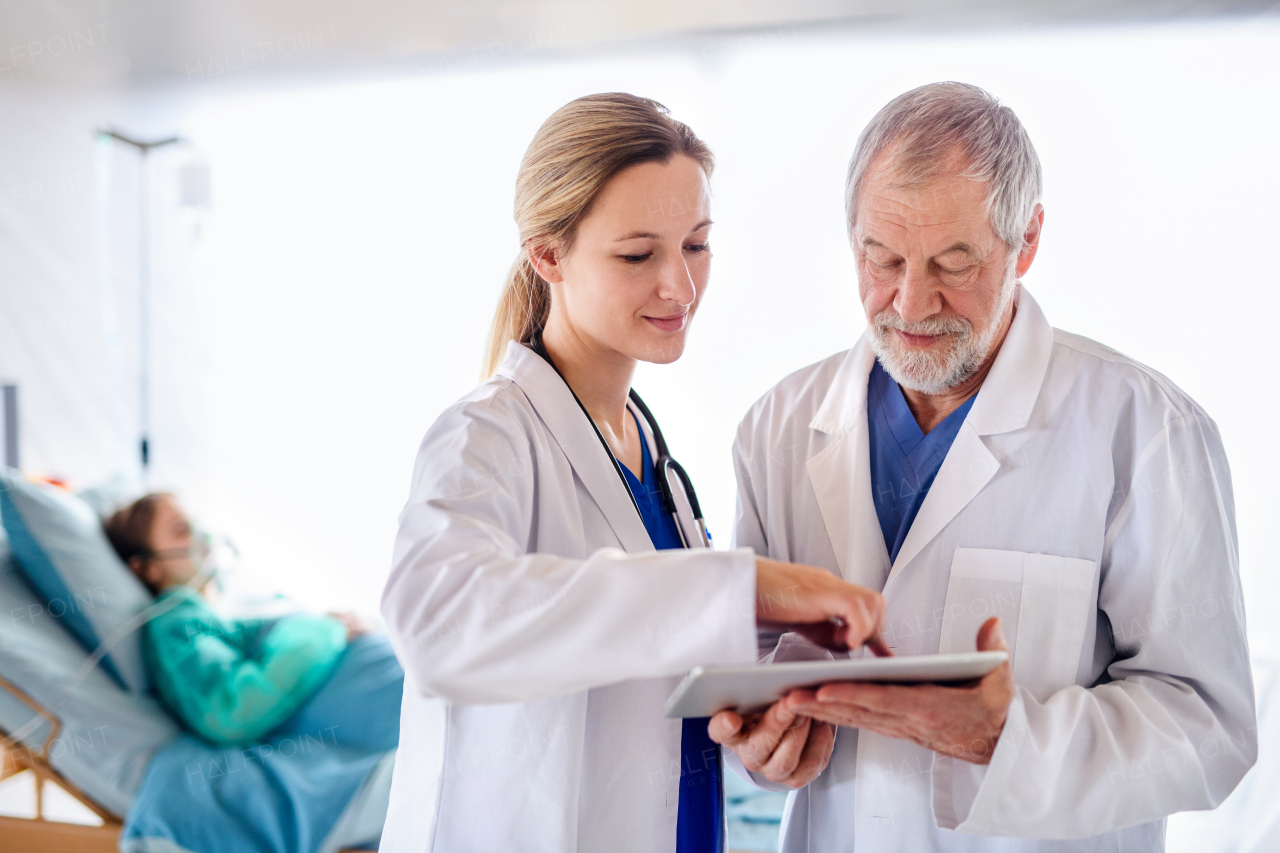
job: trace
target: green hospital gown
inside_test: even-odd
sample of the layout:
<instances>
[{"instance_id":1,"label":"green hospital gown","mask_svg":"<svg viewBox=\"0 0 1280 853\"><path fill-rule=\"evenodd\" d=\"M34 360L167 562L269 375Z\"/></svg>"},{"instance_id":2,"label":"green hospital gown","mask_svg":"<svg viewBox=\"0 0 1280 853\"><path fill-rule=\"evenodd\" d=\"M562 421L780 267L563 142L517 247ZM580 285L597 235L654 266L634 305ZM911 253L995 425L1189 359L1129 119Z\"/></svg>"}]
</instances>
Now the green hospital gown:
<instances>
[{"instance_id":1,"label":"green hospital gown","mask_svg":"<svg viewBox=\"0 0 1280 853\"><path fill-rule=\"evenodd\" d=\"M225 621L214 612L199 593L185 587L171 587L156 599L161 608L174 605L147 623L144 633L144 649L154 688L169 711L191 730L214 744L239 744L257 741L296 712L329 677L346 645L346 626L331 617L301 614L284 617L271 626L263 620Z\"/></svg>"}]
</instances>

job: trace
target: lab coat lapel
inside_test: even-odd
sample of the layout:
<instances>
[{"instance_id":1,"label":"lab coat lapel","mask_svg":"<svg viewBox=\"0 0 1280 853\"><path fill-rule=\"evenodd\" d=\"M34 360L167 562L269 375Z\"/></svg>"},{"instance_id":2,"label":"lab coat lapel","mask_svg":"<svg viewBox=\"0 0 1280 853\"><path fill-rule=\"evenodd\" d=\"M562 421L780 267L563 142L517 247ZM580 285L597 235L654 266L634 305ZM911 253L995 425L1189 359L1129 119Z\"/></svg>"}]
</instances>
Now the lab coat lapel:
<instances>
[{"instance_id":1,"label":"lab coat lapel","mask_svg":"<svg viewBox=\"0 0 1280 853\"><path fill-rule=\"evenodd\" d=\"M893 564L886 586L892 582L929 541L933 539L981 490L1000 468L999 462L987 448L971 425L966 420L953 442Z\"/></svg>"},{"instance_id":2,"label":"lab coat lapel","mask_svg":"<svg viewBox=\"0 0 1280 853\"><path fill-rule=\"evenodd\" d=\"M1000 470L1000 462L982 441L982 436L1018 430L1026 426L1042 385L1052 348L1053 332L1030 293L1020 287L1015 317L1000 351L944 461L912 525L889 574L886 588L928 543L946 527Z\"/></svg>"},{"instance_id":3,"label":"lab coat lapel","mask_svg":"<svg viewBox=\"0 0 1280 853\"><path fill-rule=\"evenodd\" d=\"M807 468L824 522L844 580L874 589L881 589L889 570L889 560L872 498L867 421L867 383L875 357L865 336L848 354L838 371L827 394L809 426L832 436L832 442L808 460Z\"/></svg>"},{"instance_id":4,"label":"lab coat lapel","mask_svg":"<svg viewBox=\"0 0 1280 853\"><path fill-rule=\"evenodd\" d=\"M553 367L523 344L513 341L508 344L506 357L497 372L515 382L526 395L581 481L605 517L623 549L628 552L653 550L652 542L636 510L626 486L619 477L587 416L578 405L570 389Z\"/></svg>"}]
</instances>

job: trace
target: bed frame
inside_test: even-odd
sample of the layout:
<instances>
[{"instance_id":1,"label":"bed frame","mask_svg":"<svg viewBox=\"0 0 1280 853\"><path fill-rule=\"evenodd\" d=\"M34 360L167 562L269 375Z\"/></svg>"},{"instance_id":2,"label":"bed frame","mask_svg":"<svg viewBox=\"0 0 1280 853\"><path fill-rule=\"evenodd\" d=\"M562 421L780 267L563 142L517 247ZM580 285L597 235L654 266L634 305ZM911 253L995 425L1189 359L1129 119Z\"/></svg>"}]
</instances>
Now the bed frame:
<instances>
[{"instance_id":1,"label":"bed frame","mask_svg":"<svg viewBox=\"0 0 1280 853\"><path fill-rule=\"evenodd\" d=\"M7 679L0 677L0 687L27 706L49 724L49 733L37 753L0 728L0 782L25 771L31 772L35 786L35 816L31 818L0 816L0 853L116 853L123 824L121 818L99 805L48 763L49 749L57 739L61 728L59 719ZM19 462L17 386L12 384L0 385L0 462L17 469ZM44 784L56 785L104 821L100 827L47 820L44 815ZM371 851L347 849L338 853L375 853Z\"/></svg>"},{"instance_id":2,"label":"bed frame","mask_svg":"<svg viewBox=\"0 0 1280 853\"><path fill-rule=\"evenodd\" d=\"M35 785L35 815L32 819L0 816L0 848L4 853L116 853L122 828L121 818L102 807L47 763L49 750L60 733L60 721L42 706L6 679L0 677L0 687L26 705L49 725L49 733L38 752L16 741L0 728L0 781L25 771L31 771ZM90 826L47 820L44 816L44 787L47 782L58 786L103 820L103 826ZM370 851L349 849L339 853L374 853Z\"/></svg>"},{"instance_id":3,"label":"bed frame","mask_svg":"<svg viewBox=\"0 0 1280 853\"><path fill-rule=\"evenodd\" d=\"M118 817L100 806L50 766L46 757L60 732L60 720L9 681L0 677L0 687L26 705L49 724L49 732L38 753L0 731L0 742L3 746L3 762L0 766L0 781L24 771L31 771L35 784L35 818L0 817L0 832L5 838L4 850L16 853L44 851L48 853L106 853L117 850L122 823ZM87 826L47 820L44 815L44 788L46 783L57 785L103 820L103 826Z\"/></svg>"}]
</instances>

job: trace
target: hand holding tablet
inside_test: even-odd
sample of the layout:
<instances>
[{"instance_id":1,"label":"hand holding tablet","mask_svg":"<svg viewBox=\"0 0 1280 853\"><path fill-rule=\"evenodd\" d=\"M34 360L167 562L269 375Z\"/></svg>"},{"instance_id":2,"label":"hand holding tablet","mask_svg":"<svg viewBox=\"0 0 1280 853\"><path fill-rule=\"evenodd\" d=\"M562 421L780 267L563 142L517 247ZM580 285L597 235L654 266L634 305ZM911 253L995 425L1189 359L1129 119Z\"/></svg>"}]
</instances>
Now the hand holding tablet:
<instances>
[{"instance_id":1,"label":"hand holding tablet","mask_svg":"<svg viewBox=\"0 0 1280 853\"><path fill-rule=\"evenodd\" d=\"M998 617L986 620L975 635L976 652L956 655L907 656L887 659L813 660L830 654L787 633L776 646L773 660L804 658L806 662L737 668L736 677L726 667L692 672L668 702L668 712L677 715L701 709L726 708L712 715L708 730L713 740L734 750L748 770L793 787L811 782L830 759L831 749L826 728L840 726L869 730L886 737L909 740L932 751L975 764L989 763L996 751L1016 689L1009 660L1009 651ZM769 702L765 713L751 712Z\"/></svg>"}]
</instances>

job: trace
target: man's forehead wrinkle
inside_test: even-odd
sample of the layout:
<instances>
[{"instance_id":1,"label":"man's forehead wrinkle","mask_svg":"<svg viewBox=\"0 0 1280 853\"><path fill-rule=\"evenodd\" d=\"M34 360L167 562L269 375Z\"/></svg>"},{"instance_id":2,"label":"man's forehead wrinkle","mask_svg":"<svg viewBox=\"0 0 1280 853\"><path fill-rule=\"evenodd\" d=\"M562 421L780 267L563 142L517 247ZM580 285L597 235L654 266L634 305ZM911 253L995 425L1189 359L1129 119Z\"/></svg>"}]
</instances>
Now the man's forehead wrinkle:
<instances>
[{"instance_id":1,"label":"man's forehead wrinkle","mask_svg":"<svg viewBox=\"0 0 1280 853\"><path fill-rule=\"evenodd\" d=\"M907 217L875 211L876 215L867 216L860 219L856 228L858 244L864 249L878 247L899 254L909 254L935 258L955 252L962 252L978 261L990 254L989 241L981 231L975 233L972 222L967 216L955 215L931 222L910 222Z\"/></svg>"},{"instance_id":2,"label":"man's forehead wrinkle","mask_svg":"<svg viewBox=\"0 0 1280 853\"><path fill-rule=\"evenodd\" d=\"M904 226L925 213L925 207L920 199L909 194L888 194L877 190L881 189L877 187L872 189L867 195L866 209L868 213L884 219L899 221Z\"/></svg>"},{"instance_id":3,"label":"man's forehead wrinkle","mask_svg":"<svg viewBox=\"0 0 1280 853\"><path fill-rule=\"evenodd\" d=\"M973 219L964 212L918 202L914 204L907 200L875 195L869 198L864 212L878 221L904 228L911 227L926 229L933 229L942 227L967 226Z\"/></svg>"},{"instance_id":4,"label":"man's forehead wrinkle","mask_svg":"<svg viewBox=\"0 0 1280 853\"><path fill-rule=\"evenodd\" d=\"M880 204L876 208L883 212L899 212L903 211L916 214L923 213L927 207L919 197L914 197L910 194L895 196L878 193L872 194L872 199Z\"/></svg>"}]
</instances>

